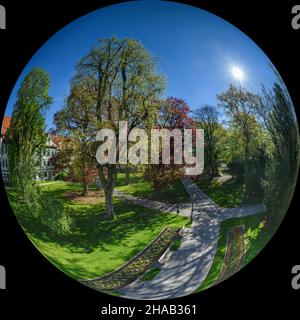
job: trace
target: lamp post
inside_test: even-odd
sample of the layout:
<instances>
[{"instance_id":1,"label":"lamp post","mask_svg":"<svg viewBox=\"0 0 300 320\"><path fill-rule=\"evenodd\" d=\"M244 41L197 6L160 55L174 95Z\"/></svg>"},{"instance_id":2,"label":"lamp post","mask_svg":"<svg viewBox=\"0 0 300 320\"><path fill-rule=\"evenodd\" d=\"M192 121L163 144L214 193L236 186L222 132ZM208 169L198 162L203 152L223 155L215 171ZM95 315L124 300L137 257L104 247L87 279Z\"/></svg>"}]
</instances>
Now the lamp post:
<instances>
[{"instance_id":1,"label":"lamp post","mask_svg":"<svg viewBox=\"0 0 300 320\"><path fill-rule=\"evenodd\" d=\"M193 219L194 204L194 200L195 194L193 194L192 199L192 205L190 219L191 224Z\"/></svg>"}]
</instances>

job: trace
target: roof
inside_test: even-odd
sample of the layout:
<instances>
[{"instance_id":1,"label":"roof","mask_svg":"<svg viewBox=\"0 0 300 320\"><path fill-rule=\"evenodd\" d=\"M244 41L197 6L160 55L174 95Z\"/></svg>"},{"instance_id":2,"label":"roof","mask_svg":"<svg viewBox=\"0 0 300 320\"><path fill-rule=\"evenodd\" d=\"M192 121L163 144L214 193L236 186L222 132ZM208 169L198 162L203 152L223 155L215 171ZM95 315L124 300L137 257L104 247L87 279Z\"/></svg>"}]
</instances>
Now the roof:
<instances>
[{"instance_id":1,"label":"roof","mask_svg":"<svg viewBox=\"0 0 300 320\"><path fill-rule=\"evenodd\" d=\"M9 128L11 120L11 117L5 116L4 116L1 129L1 135L4 136L5 136L8 128Z\"/></svg>"}]
</instances>

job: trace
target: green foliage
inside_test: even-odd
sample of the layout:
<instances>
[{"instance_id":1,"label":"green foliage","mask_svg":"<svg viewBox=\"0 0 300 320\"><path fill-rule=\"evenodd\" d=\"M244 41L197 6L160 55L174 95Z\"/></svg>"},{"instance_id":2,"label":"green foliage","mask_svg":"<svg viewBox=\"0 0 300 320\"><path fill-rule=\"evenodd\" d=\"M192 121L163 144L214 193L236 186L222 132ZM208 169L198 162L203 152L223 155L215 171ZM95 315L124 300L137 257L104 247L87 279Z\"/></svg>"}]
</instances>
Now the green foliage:
<instances>
[{"instance_id":1,"label":"green foliage","mask_svg":"<svg viewBox=\"0 0 300 320\"><path fill-rule=\"evenodd\" d=\"M131 203L121 201L114 197L114 204L118 218L118 223L104 218L105 212L105 204L103 198L99 198L99 202L87 203L79 203L66 196L70 193L80 194L82 185L74 183L57 182L41 186L41 192L50 199L55 199L64 204L64 213L72 218L72 224L71 233L60 237L56 232L49 232L49 229L38 220L24 218L22 213L24 206L13 191L9 191L9 197L14 211L19 213L19 221L32 241L43 254L62 271L77 279L86 279L96 277L112 271L121 266L143 249L161 232L163 228L168 226L176 228L180 228L188 222L187 218L173 214L167 214L137 206Z\"/></svg>"},{"instance_id":2,"label":"green foliage","mask_svg":"<svg viewBox=\"0 0 300 320\"><path fill-rule=\"evenodd\" d=\"M45 127L45 121L43 115L52 102L52 98L48 94L50 83L49 75L44 71L39 68L35 68L30 71L23 81L17 95L17 100L14 106L11 123L7 133L8 146L8 157L10 177L12 185L16 188L23 194L30 192L29 184L35 177L35 157L39 155L43 150L46 142Z\"/></svg>"},{"instance_id":3,"label":"green foliage","mask_svg":"<svg viewBox=\"0 0 300 320\"><path fill-rule=\"evenodd\" d=\"M178 239L174 241L170 247L170 251L175 251L180 248L181 244L182 241L179 239Z\"/></svg>"},{"instance_id":4,"label":"green foliage","mask_svg":"<svg viewBox=\"0 0 300 320\"><path fill-rule=\"evenodd\" d=\"M148 198L154 200L161 201L167 203L176 203L189 202L190 198L185 189L180 179L175 180L166 190L162 190L159 192L155 192L153 185L150 181L145 181L142 174L135 173L131 175L131 183L128 185L125 184L125 174L119 173L116 187L119 190L131 195L135 196L139 198Z\"/></svg>"},{"instance_id":5,"label":"green foliage","mask_svg":"<svg viewBox=\"0 0 300 320\"><path fill-rule=\"evenodd\" d=\"M66 181L69 176L69 170L65 169L60 171L56 174L55 179L58 180Z\"/></svg>"},{"instance_id":6,"label":"green foliage","mask_svg":"<svg viewBox=\"0 0 300 320\"><path fill-rule=\"evenodd\" d=\"M118 132L117 122L123 120L128 121L128 127L129 131L137 126L143 126L148 129L156 118L158 105L157 102L165 87L165 79L157 70L157 65L156 61L144 47L141 42L134 39L119 39L115 37L110 38L100 39L98 45L91 50L86 56L81 59L76 68L76 73L72 83L73 87L79 85L87 78L92 82L94 90L96 90L96 102L87 104L89 112L92 116L89 120L89 124L94 127L94 136L99 129L104 128L110 128ZM110 219L115 217L112 199L113 191L116 181L116 165L108 164L98 165L99 177L105 193L107 215ZM118 140L116 144L118 147Z\"/></svg>"},{"instance_id":7,"label":"green foliage","mask_svg":"<svg viewBox=\"0 0 300 320\"><path fill-rule=\"evenodd\" d=\"M71 233L71 229L72 221L69 215L64 212L64 205L63 201L56 199L52 196L42 192L38 200L39 200L40 207L39 218L42 224L43 224L59 235L66 235Z\"/></svg>"},{"instance_id":8,"label":"green foliage","mask_svg":"<svg viewBox=\"0 0 300 320\"><path fill-rule=\"evenodd\" d=\"M83 186L83 194L88 195L88 184L94 179L97 174L96 169L96 163L93 154L95 153L92 142L96 133L95 129L92 125L95 117L95 109L97 98L97 93L91 79L85 78L75 83L71 86L71 92L64 107L54 115L54 119L57 129L68 137L61 143L60 152L54 162L54 167L58 170L65 168L69 169L69 177L73 180L82 182Z\"/></svg>"},{"instance_id":9,"label":"green foliage","mask_svg":"<svg viewBox=\"0 0 300 320\"><path fill-rule=\"evenodd\" d=\"M201 285L195 292L199 292L213 286L219 275L225 258L227 241L227 234L230 229L236 226L241 225L245 225L246 231L246 252L244 264L245 265L252 261L255 257L265 246L271 238L277 226L275 225L267 226L265 218L269 214L266 212L246 217L229 219L222 222L218 239L217 250L213 262L206 278Z\"/></svg>"},{"instance_id":10,"label":"green foliage","mask_svg":"<svg viewBox=\"0 0 300 320\"><path fill-rule=\"evenodd\" d=\"M143 281L150 281L154 279L160 272L162 270L158 269L160 268L154 267L149 270L142 276L140 280Z\"/></svg>"},{"instance_id":11,"label":"green foliage","mask_svg":"<svg viewBox=\"0 0 300 320\"><path fill-rule=\"evenodd\" d=\"M41 155L45 147L46 139L44 113L52 102L52 98L48 94L50 83L50 78L48 74L39 68L34 68L24 79L18 92L17 101L14 107L12 117L11 124L7 134L9 145L8 149L9 167L11 182L17 193L24 203L25 209L23 212L29 219L33 219L40 222L45 225L57 234L65 234L70 232L70 220L63 212L63 205L54 199L47 197L41 192L39 187L34 180L39 172L39 164Z\"/></svg>"},{"instance_id":12,"label":"green foliage","mask_svg":"<svg viewBox=\"0 0 300 320\"><path fill-rule=\"evenodd\" d=\"M202 179L196 182L199 187L215 202L221 207L230 208L237 207L242 205L244 199L245 185L239 181L235 179L231 179L224 182L220 182L216 179L211 180L209 179ZM252 200L255 202L255 199Z\"/></svg>"},{"instance_id":13,"label":"green foliage","mask_svg":"<svg viewBox=\"0 0 300 320\"><path fill-rule=\"evenodd\" d=\"M205 105L195 110L196 126L204 130L205 141L205 145L204 152L205 150L204 167L204 173L211 177L211 178L218 175L219 158L220 152L220 147L219 143L221 139L222 135L222 129L219 123L219 114L216 108L209 105Z\"/></svg>"},{"instance_id":14,"label":"green foliage","mask_svg":"<svg viewBox=\"0 0 300 320\"><path fill-rule=\"evenodd\" d=\"M283 212L287 209L295 187L299 163L299 136L297 122L292 103L284 86L279 83L275 83L272 92L263 90L261 103L264 113L261 113L266 127L270 135L271 140L274 146L270 154L268 159L265 177L263 185L265 194L265 204L272 214L274 219L280 220Z\"/></svg>"},{"instance_id":15,"label":"green foliage","mask_svg":"<svg viewBox=\"0 0 300 320\"><path fill-rule=\"evenodd\" d=\"M231 84L227 91L218 95L217 96L220 102L219 107L223 108L229 117L233 131L232 131L235 144L231 143L233 154L230 166L234 174L241 180L245 181L245 201L249 200L254 191L253 188L257 181L261 181L262 177L257 178L255 183L251 171L251 161L253 162L256 157L257 150L263 142L262 126L255 117L255 116L259 107L260 97L246 90L242 87L236 87ZM243 170L241 170L241 162L243 165ZM238 152L242 151L241 155ZM263 172L264 168L260 171Z\"/></svg>"}]
</instances>

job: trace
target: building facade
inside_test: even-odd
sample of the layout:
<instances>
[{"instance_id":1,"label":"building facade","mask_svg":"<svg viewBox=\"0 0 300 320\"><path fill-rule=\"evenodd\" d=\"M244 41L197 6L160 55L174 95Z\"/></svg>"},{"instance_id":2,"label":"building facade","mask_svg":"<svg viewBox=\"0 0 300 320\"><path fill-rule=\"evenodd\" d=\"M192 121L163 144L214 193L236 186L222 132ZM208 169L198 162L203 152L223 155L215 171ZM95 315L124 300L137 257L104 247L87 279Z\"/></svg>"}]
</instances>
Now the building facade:
<instances>
[{"instance_id":1,"label":"building facade","mask_svg":"<svg viewBox=\"0 0 300 320\"><path fill-rule=\"evenodd\" d=\"M50 180L54 178L54 170L50 160L58 151L58 147L52 134L47 134L47 138L46 147L43 154L41 158L38 162L39 162L38 168L36 176L36 180ZM9 174L8 151L8 146L5 137L8 129L10 125L11 117L4 117L2 124L1 130L0 145L0 160L2 176L4 183L9 183Z\"/></svg>"}]
</instances>

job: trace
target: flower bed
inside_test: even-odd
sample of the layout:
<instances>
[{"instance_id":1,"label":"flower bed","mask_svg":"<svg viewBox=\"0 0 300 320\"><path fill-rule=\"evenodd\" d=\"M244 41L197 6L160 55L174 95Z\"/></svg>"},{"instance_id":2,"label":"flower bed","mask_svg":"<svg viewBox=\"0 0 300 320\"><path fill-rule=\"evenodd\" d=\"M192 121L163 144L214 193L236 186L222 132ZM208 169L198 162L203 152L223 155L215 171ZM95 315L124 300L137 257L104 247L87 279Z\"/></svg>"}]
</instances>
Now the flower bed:
<instances>
[{"instance_id":1,"label":"flower bed","mask_svg":"<svg viewBox=\"0 0 300 320\"><path fill-rule=\"evenodd\" d=\"M241 225L233 228L228 231L227 238L227 246L226 253L223 264L216 283L220 282L226 279L238 271L242 268L245 256L246 249L245 234L245 225Z\"/></svg>"},{"instance_id":2,"label":"flower bed","mask_svg":"<svg viewBox=\"0 0 300 320\"><path fill-rule=\"evenodd\" d=\"M170 245L177 237L179 235L180 229L173 228L167 227L146 247L139 253L125 264L121 267L114 271L98 278L84 281L81 282L95 289L102 291L107 291L116 290L124 287L135 281L137 279L151 267L162 255Z\"/></svg>"}]
</instances>

